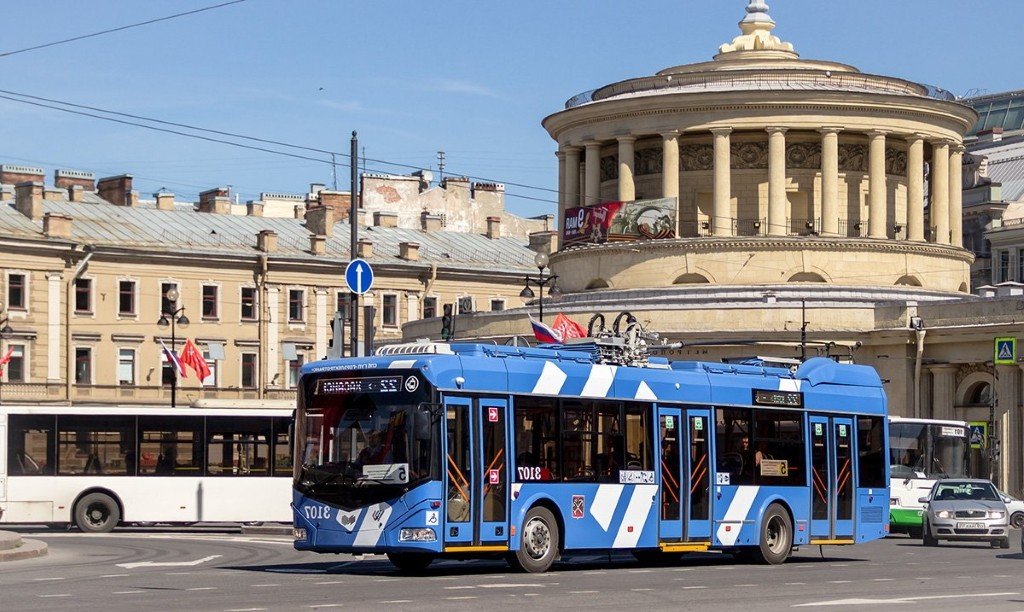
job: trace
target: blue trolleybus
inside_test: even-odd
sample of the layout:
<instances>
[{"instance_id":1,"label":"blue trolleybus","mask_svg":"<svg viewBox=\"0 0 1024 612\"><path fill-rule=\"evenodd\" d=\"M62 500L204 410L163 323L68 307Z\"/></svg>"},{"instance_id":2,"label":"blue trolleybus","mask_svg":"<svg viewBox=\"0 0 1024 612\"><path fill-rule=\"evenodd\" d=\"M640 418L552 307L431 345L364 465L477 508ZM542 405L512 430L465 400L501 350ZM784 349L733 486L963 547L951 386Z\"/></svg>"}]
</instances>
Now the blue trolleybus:
<instances>
[{"instance_id":1,"label":"blue trolleybus","mask_svg":"<svg viewBox=\"0 0 1024 612\"><path fill-rule=\"evenodd\" d=\"M400 570L423 570L433 559L504 556L516 570L544 572L561 553L618 549L661 559L692 551L720 550L774 564L783 563L797 546L856 544L884 537L888 531L888 461L885 393L874 369L815 357L792 369L747 365L669 361L634 350L628 340L613 338L570 346L526 347L424 343L386 347L375 356L322 361L303 365L295 425L294 548L327 553L385 553Z\"/></svg>"}]
</instances>

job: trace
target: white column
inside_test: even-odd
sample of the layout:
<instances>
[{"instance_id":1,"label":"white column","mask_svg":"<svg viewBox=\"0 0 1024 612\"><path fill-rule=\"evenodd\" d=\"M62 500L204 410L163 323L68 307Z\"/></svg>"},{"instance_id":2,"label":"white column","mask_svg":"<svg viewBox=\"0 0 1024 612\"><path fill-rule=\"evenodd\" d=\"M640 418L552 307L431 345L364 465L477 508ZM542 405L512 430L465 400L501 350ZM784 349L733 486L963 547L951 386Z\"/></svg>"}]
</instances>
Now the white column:
<instances>
[{"instance_id":1,"label":"white column","mask_svg":"<svg viewBox=\"0 0 1024 612\"><path fill-rule=\"evenodd\" d=\"M922 134L913 134L907 138L908 146L908 191L907 214L907 239L911 241L924 241L924 140Z\"/></svg>"},{"instance_id":2,"label":"white column","mask_svg":"<svg viewBox=\"0 0 1024 612\"><path fill-rule=\"evenodd\" d=\"M636 200L635 189L634 171L635 159L635 142L636 138L632 136L618 136L618 200L624 202Z\"/></svg>"},{"instance_id":3,"label":"white column","mask_svg":"<svg viewBox=\"0 0 1024 612\"><path fill-rule=\"evenodd\" d=\"M61 381L61 293L62 275L58 274L47 274L47 381ZM74 372L67 372L69 379L73 380Z\"/></svg>"},{"instance_id":4,"label":"white column","mask_svg":"<svg viewBox=\"0 0 1024 612\"><path fill-rule=\"evenodd\" d=\"M869 139L869 218L868 237L873 238L887 238L887 200L885 162L885 153L886 133L881 131L872 131L867 133Z\"/></svg>"},{"instance_id":5,"label":"white column","mask_svg":"<svg viewBox=\"0 0 1024 612\"><path fill-rule=\"evenodd\" d=\"M934 235L933 241L938 244L949 244L949 142L945 140L937 140L932 143L933 153L931 168L932 183L930 192L931 204L930 217Z\"/></svg>"},{"instance_id":6,"label":"white column","mask_svg":"<svg viewBox=\"0 0 1024 612\"><path fill-rule=\"evenodd\" d=\"M589 206L601 202L600 189L600 153L601 143L596 141L589 141L585 143L586 148L585 153L585 174L584 205Z\"/></svg>"},{"instance_id":7,"label":"white column","mask_svg":"<svg viewBox=\"0 0 1024 612\"><path fill-rule=\"evenodd\" d=\"M580 148L573 146L565 146L563 149L565 156L565 171L564 204L565 209L579 207L580 195ZM564 211L560 218L560 227L564 227Z\"/></svg>"},{"instance_id":8,"label":"white column","mask_svg":"<svg viewBox=\"0 0 1024 612\"><path fill-rule=\"evenodd\" d=\"M565 209L567 208L566 179L566 153L561 149L555 153L558 165L558 185L557 210L556 223L558 228L563 228L562 224L565 216Z\"/></svg>"},{"instance_id":9,"label":"white column","mask_svg":"<svg viewBox=\"0 0 1024 612\"><path fill-rule=\"evenodd\" d=\"M315 343L314 350L315 354L311 359L321 359L325 357L327 353L327 348L329 325L329 314L333 316L333 311L328 313L328 294L326 290L322 288L314 288L315 306Z\"/></svg>"},{"instance_id":10,"label":"white column","mask_svg":"<svg viewBox=\"0 0 1024 612\"><path fill-rule=\"evenodd\" d=\"M782 236L789 234L789 226L787 222L787 209L785 152L786 142L785 138L786 128L776 127L768 127L767 131L769 135L769 160L768 164L769 192L767 220L769 235Z\"/></svg>"},{"instance_id":11,"label":"white column","mask_svg":"<svg viewBox=\"0 0 1024 612\"><path fill-rule=\"evenodd\" d=\"M662 133L663 143L662 197L667 198L676 198L678 209L680 165L679 152L679 133L678 129Z\"/></svg>"},{"instance_id":12,"label":"white column","mask_svg":"<svg viewBox=\"0 0 1024 612\"><path fill-rule=\"evenodd\" d=\"M276 287L267 287L266 292L266 303L267 335L265 349L265 369L267 378L264 384L268 387L278 386L283 387L286 382L279 379L275 381L275 377L280 373L280 356L279 323L280 318L279 307L279 299L280 289Z\"/></svg>"},{"instance_id":13,"label":"white column","mask_svg":"<svg viewBox=\"0 0 1024 612\"><path fill-rule=\"evenodd\" d=\"M713 192L713 210L712 227L714 236L732 236L731 203L731 142L730 135L733 128L715 128L710 130L713 135L714 167Z\"/></svg>"},{"instance_id":14,"label":"white column","mask_svg":"<svg viewBox=\"0 0 1024 612\"><path fill-rule=\"evenodd\" d=\"M1012 485L1018 481L1021 470L1020 461L1020 449L1016 432L1018 426L1020 410L1019 383L1020 367L1012 365L996 365L997 377L996 396L997 400L996 413L1002 423L1001 448L998 473L999 477L997 484L1004 490L1008 491L1013 489Z\"/></svg>"},{"instance_id":15,"label":"white column","mask_svg":"<svg viewBox=\"0 0 1024 612\"><path fill-rule=\"evenodd\" d=\"M962 202L962 159L964 147L958 144L951 147L949 159L949 220L950 244L959 247L963 247L962 225L963 221Z\"/></svg>"},{"instance_id":16,"label":"white column","mask_svg":"<svg viewBox=\"0 0 1024 612\"><path fill-rule=\"evenodd\" d=\"M931 415L922 415L922 418L943 419L951 420L955 418L954 411L955 374L958 369L958 365L950 364L943 364L929 367L933 380L933 389L931 401L932 411Z\"/></svg>"},{"instance_id":17,"label":"white column","mask_svg":"<svg viewBox=\"0 0 1024 612\"><path fill-rule=\"evenodd\" d=\"M824 127L819 130L822 135L822 155L821 160L822 194L821 214L822 218L822 236L839 236L839 195L838 186L839 176L838 135L842 128L835 127Z\"/></svg>"}]
</instances>

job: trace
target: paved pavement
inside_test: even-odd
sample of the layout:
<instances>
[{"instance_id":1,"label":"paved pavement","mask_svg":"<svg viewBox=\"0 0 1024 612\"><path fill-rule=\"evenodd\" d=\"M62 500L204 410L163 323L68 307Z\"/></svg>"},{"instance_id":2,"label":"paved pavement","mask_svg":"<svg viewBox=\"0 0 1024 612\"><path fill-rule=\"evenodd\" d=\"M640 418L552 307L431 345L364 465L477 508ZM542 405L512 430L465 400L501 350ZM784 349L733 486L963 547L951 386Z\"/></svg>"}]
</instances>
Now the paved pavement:
<instances>
[{"instance_id":1,"label":"paved pavement","mask_svg":"<svg viewBox=\"0 0 1024 612\"><path fill-rule=\"evenodd\" d=\"M384 559L294 552L288 539L277 536L194 530L171 532L132 530L102 536L42 530L21 535L45 541L50 545L50 556L0 565L0 589L4 611L88 609L121 610L286 610L346 608L365 610L479 610L483 608L621 609L782 610L947 609L1024 610L1024 559L1016 543L1010 551L962 543L933 549L902 536L849 548L802 549L788 564L775 567L742 564L722 554L695 555L672 566L643 565L622 554L569 557L543 575L513 574L501 561L437 562L423 576L403 577Z\"/></svg>"}]
</instances>

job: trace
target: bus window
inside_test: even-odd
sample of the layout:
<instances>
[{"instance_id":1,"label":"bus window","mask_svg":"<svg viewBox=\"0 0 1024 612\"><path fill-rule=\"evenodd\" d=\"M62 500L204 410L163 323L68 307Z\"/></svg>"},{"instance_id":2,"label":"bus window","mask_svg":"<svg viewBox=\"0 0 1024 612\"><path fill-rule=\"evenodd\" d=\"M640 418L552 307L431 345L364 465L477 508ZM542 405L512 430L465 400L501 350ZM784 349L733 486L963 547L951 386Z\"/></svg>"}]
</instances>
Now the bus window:
<instances>
[{"instance_id":1,"label":"bus window","mask_svg":"<svg viewBox=\"0 0 1024 612\"><path fill-rule=\"evenodd\" d=\"M279 417L273 419L274 444L273 451L273 464L275 476L291 476L293 467L292 450L289 441L289 428L291 423L291 419Z\"/></svg>"},{"instance_id":2,"label":"bus window","mask_svg":"<svg viewBox=\"0 0 1024 612\"><path fill-rule=\"evenodd\" d=\"M58 416L58 450L59 454L58 475L134 475L136 462L135 435L135 417L95 416L63 416Z\"/></svg>"},{"instance_id":3,"label":"bus window","mask_svg":"<svg viewBox=\"0 0 1024 612\"><path fill-rule=\"evenodd\" d=\"M716 471L720 474L729 474L729 485L753 485L753 469L754 453L751 447L751 413L750 409L720 408L716 410L716 446L717 462Z\"/></svg>"},{"instance_id":4,"label":"bus window","mask_svg":"<svg viewBox=\"0 0 1024 612\"><path fill-rule=\"evenodd\" d=\"M516 458L516 480L520 482L559 479L558 467L559 453L557 425L557 400L549 398L529 397L516 397L515 401L514 422Z\"/></svg>"},{"instance_id":5,"label":"bus window","mask_svg":"<svg viewBox=\"0 0 1024 612\"><path fill-rule=\"evenodd\" d=\"M269 419L257 417L245 418L223 417L207 417L207 475L269 476L270 443L271 439L271 423Z\"/></svg>"},{"instance_id":6,"label":"bus window","mask_svg":"<svg viewBox=\"0 0 1024 612\"><path fill-rule=\"evenodd\" d=\"M564 400L562 406L562 442L563 476L564 480L596 480L597 474L594 464L593 449L593 412L590 403L577 400Z\"/></svg>"},{"instance_id":7,"label":"bus window","mask_svg":"<svg viewBox=\"0 0 1024 612\"><path fill-rule=\"evenodd\" d=\"M619 483L619 472L626 467L625 438L622 430L619 404L610 402L595 402L596 406L597 441L596 456L598 481Z\"/></svg>"},{"instance_id":8,"label":"bus window","mask_svg":"<svg viewBox=\"0 0 1024 612\"><path fill-rule=\"evenodd\" d=\"M650 445L648 441L648 411L645 405L627 405L625 409L625 468L632 470L651 470Z\"/></svg>"},{"instance_id":9,"label":"bus window","mask_svg":"<svg viewBox=\"0 0 1024 612\"><path fill-rule=\"evenodd\" d=\"M754 410L754 427L751 447L754 449L752 468L755 483L761 485L781 485L800 486L805 485L807 476L802 418L800 413L769 410Z\"/></svg>"},{"instance_id":10,"label":"bus window","mask_svg":"<svg viewBox=\"0 0 1024 612\"><path fill-rule=\"evenodd\" d=\"M8 474L13 475L53 475L56 462L54 430L55 420L54 416L18 415L11 414L8 421L9 430L8 439Z\"/></svg>"},{"instance_id":11,"label":"bus window","mask_svg":"<svg viewBox=\"0 0 1024 612\"><path fill-rule=\"evenodd\" d=\"M139 418L139 458L138 471L139 475L184 476L202 476L203 460L203 447L202 443L203 417L160 417L144 416Z\"/></svg>"},{"instance_id":12,"label":"bus window","mask_svg":"<svg viewBox=\"0 0 1024 612\"><path fill-rule=\"evenodd\" d=\"M884 429L885 423L883 417L858 417L858 459L859 467L858 482L860 487L869 488L882 488L886 487L884 464L885 457L884 436Z\"/></svg>"}]
</instances>

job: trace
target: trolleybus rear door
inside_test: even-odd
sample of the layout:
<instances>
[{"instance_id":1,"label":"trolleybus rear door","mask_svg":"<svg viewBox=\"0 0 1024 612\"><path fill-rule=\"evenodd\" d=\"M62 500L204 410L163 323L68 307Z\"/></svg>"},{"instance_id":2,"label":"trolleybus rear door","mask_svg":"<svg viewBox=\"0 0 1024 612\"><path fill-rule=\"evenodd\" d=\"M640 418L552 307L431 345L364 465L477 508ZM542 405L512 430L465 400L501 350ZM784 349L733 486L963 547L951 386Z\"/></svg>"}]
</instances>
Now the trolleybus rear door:
<instances>
[{"instance_id":1,"label":"trolleybus rear door","mask_svg":"<svg viewBox=\"0 0 1024 612\"><path fill-rule=\"evenodd\" d=\"M476 514L479 518L476 542L481 545L500 544L507 548L508 539L509 469L509 459L506 447L507 425L507 401L503 400L485 398L478 401L479 408L475 411L477 439L476 452L480 462L476 466L480 476L476 491L479 491Z\"/></svg>"},{"instance_id":2,"label":"trolleybus rear door","mask_svg":"<svg viewBox=\"0 0 1024 612\"><path fill-rule=\"evenodd\" d=\"M811 464L811 539L832 539L832 528L834 480L834 471L831 466L830 419L826 417L810 416Z\"/></svg>"},{"instance_id":3,"label":"trolleybus rear door","mask_svg":"<svg viewBox=\"0 0 1024 612\"><path fill-rule=\"evenodd\" d=\"M662 408L658 408L660 445L660 525L659 532L661 541L680 541L683 537L683 514L686 503L686 490L682 485L682 466L683 454L679 450L685 447L686 428L682 418L682 411L678 408Z\"/></svg>"},{"instance_id":4,"label":"trolleybus rear door","mask_svg":"<svg viewBox=\"0 0 1024 612\"><path fill-rule=\"evenodd\" d=\"M692 541L709 541L711 536L711 510L710 457L711 423L709 410L687 410L688 428L687 434L688 449L684 462L688 478L683 481L686 489L684 498L688 498L686 530L686 539Z\"/></svg>"},{"instance_id":5,"label":"trolleybus rear door","mask_svg":"<svg viewBox=\"0 0 1024 612\"><path fill-rule=\"evenodd\" d=\"M445 398L444 407L446 417L445 438L446 449L444 485L445 495L445 507L444 538L445 548L462 545L472 545L474 538L474 520L475 508L473 491L477 490L474 483L477 478L473 453L473 429L471 425L472 400L468 398Z\"/></svg>"},{"instance_id":6,"label":"trolleybus rear door","mask_svg":"<svg viewBox=\"0 0 1024 612\"><path fill-rule=\"evenodd\" d=\"M835 503L835 525L833 539L852 539L854 531L853 519L855 492L855 485L853 445L854 431L853 420L848 418L834 418L833 422L835 439L833 448L836 468Z\"/></svg>"},{"instance_id":7,"label":"trolleybus rear door","mask_svg":"<svg viewBox=\"0 0 1024 612\"><path fill-rule=\"evenodd\" d=\"M834 418L811 416L811 469L812 487L811 516L811 543L840 540L851 540L853 536L854 471L853 452L853 421L848 418Z\"/></svg>"}]
</instances>

